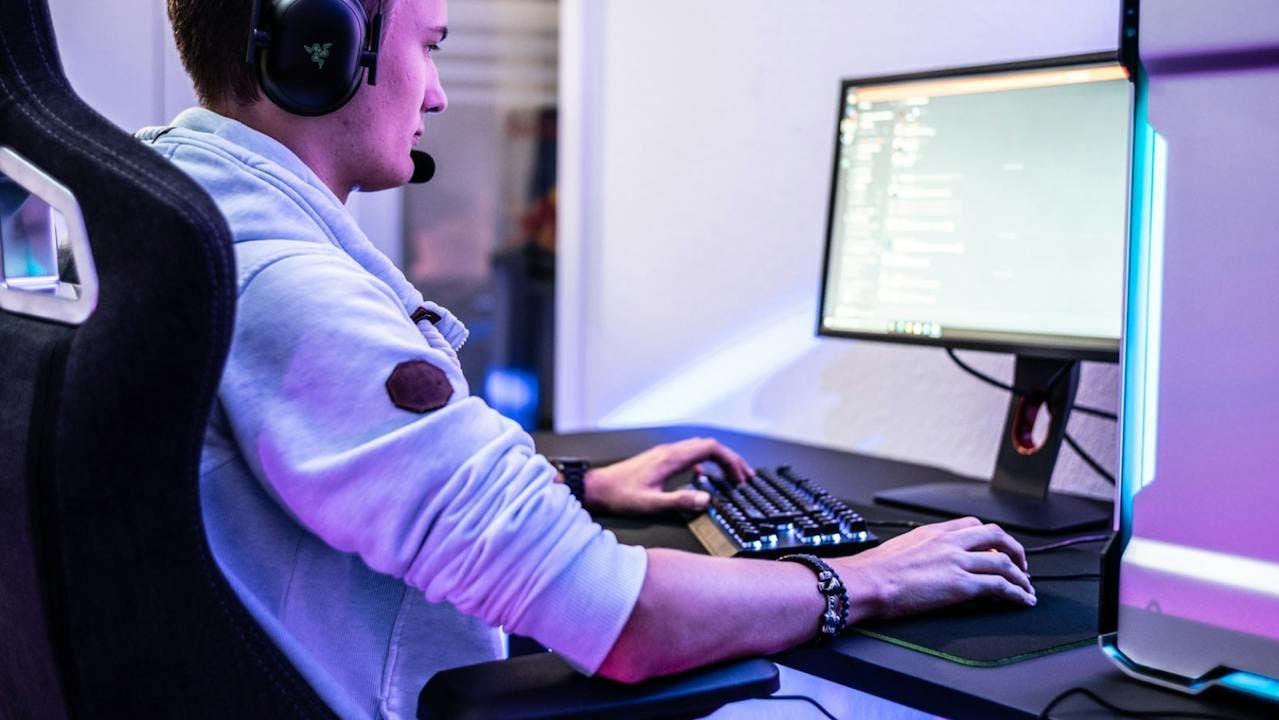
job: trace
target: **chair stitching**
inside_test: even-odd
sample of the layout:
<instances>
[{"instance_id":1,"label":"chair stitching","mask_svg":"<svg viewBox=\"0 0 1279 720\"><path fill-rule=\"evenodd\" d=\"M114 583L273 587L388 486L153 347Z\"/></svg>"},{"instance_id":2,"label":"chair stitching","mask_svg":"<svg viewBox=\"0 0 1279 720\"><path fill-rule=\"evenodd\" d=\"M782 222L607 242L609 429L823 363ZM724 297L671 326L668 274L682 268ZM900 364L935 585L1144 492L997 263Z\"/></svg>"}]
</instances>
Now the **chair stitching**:
<instances>
[{"instance_id":1,"label":"chair stitching","mask_svg":"<svg viewBox=\"0 0 1279 720\"><path fill-rule=\"evenodd\" d=\"M196 227L206 231L213 225L202 208L190 205L185 197L167 181L136 165L64 121L43 102L19 71L14 77L27 91L27 96L56 123L63 126L69 133L86 141L86 148L95 148L119 164L112 167L118 172L126 168L131 169L168 191L170 197L179 201L167 203ZM266 672L277 689L284 690L273 664L268 665L245 634L242 621L230 611L213 575L207 553L202 553L202 566L206 579L225 617L230 620L253 657ZM41 41L32 0L27 0L28 14L35 43L48 70L57 78L60 68L53 68ZM15 103L18 110L40 128L54 136L51 127L37 117L23 103ZM199 246L209 264L226 272L222 257L213 254L205 242L201 242ZM4 32L0 29L0 46L16 69L17 65ZM211 353L205 356L205 372L202 377L208 378L216 362ZM225 304L215 291L214 307L220 317L225 314ZM160 201L165 199L150 187L133 185ZM192 532L207 551L207 543L198 531L202 529L202 522ZM206 379L202 388L206 395L216 391ZM283 693L295 710L299 708L297 700L287 693ZM221 286L220 275L215 273L212 279L215 290ZM195 517L201 518L197 492ZM0 77L0 87L9 90L9 85ZM307 704L313 708L319 707L309 698ZM109 166L113 164L102 161Z\"/></svg>"}]
</instances>

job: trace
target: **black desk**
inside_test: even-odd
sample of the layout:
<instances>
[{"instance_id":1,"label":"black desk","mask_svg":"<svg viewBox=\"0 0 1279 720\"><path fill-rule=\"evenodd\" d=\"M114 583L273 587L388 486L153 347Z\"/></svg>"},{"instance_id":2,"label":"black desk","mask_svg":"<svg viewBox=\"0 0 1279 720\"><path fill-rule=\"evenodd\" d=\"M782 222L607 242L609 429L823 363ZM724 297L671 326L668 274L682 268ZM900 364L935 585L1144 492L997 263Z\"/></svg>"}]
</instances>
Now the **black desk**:
<instances>
[{"instance_id":1,"label":"black desk","mask_svg":"<svg viewBox=\"0 0 1279 720\"><path fill-rule=\"evenodd\" d=\"M1059 692L1079 686L1088 688L1110 701L1132 709L1204 712L1232 718L1271 718L1279 716L1277 707L1218 693L1201 698L1192 698L1130 680L1114 667L1096 646L1083 647L995 668L969 667L864 636L849 634L829 647L788 650L773 659L804 672L934 714L957 719L1034 718ZM963 479L948 471L706 427L688 426L563 435L539 434L535 439L539 452L552 455L581 455L601 461L623 458L659 443L697 436L715 437L743 454L751 463L762 466L790 463L848 501L866 503L878 490L917 483ZM666 524L632 520L621 520L616 528L621 541L664 546L679 529ZM1053 718L1097 718L1113 716L1078 695L1054 710Z\"/></svg>"}]
</instances>

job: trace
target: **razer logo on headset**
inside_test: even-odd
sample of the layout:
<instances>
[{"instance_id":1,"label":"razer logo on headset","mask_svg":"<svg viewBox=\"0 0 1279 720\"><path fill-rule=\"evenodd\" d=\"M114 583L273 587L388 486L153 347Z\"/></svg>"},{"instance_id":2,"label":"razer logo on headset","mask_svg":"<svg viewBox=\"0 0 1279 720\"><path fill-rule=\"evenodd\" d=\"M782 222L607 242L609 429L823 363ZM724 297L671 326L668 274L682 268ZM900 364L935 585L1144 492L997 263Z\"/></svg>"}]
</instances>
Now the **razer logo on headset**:
<instances>
[{"instance_id":1,"label":"razer logo on headset","mask_svg":"<svg viewBox=\"0 0 1279 720\"><path fill-rule=\"evenodd\" d=\"M310 55L310 59L314 62L322 69L326 58L330 55L330 49L334 43L325 43L322 45L318 42L311 45L304 45L304 50Z\"/></svg>"}]
</instances>

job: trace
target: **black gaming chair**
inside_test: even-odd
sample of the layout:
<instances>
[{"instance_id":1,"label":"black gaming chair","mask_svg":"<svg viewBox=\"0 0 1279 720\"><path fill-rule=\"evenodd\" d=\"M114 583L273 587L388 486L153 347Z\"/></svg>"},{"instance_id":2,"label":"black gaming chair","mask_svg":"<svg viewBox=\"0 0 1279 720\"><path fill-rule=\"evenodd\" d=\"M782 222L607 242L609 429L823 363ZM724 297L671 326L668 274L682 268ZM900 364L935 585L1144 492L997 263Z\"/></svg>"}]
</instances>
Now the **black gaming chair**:
<instances>
[{"instance_id":1,"label":"black gaming chair","mask_svg":"<svg viewBox=\"0 0 1279 720\"><path fill-rule=\"evenodd\" d=\"M234 268L226 223L201 189L176 169L89 109L71 90L61 68L44 0L8 0L0 4L0 146L7 146L70 191L82 212L93 258L76 257L82 291L94 285L90 263L98 270L96 310L69 314L55 301L41 319L12 311L24 298L9 277L0 312L0 643L0 714L22 717L96 716L261 716L320 717L333 715L248 615L218 570L204 539L196 478L203 432L229 343L235 303Z\"/></svg>"},{"instance_id":2,"label":"black gaming chair","mask_svg":"<svg viewBox=\"0 0 1279 720\"><path fill-rule=\"evenodd\" d=\"M78 277L64 272L60 295L19 290L19 278L0 276L0 717L331 717L332 713L251 618L222 576L207 546L200 513L197 471L203 433L228 348L235 306L234 267L226 223L203 191L163 159L96 114L73 93L61 69L45 0L6 0L0 4L0 167L8 168L0 188L0 207L32 190L64 214ZM465 717L466 681L451 691L449 678L481 682L487 697L505 697L509 708L541 708L538 717L616 707L654 714L704 712L718 702L773 692L777 668L757 660L648 686L624 687L563 674L551 653L518 663L497 663L438 681L423 710Z\"/></svg>"}]
</instances>

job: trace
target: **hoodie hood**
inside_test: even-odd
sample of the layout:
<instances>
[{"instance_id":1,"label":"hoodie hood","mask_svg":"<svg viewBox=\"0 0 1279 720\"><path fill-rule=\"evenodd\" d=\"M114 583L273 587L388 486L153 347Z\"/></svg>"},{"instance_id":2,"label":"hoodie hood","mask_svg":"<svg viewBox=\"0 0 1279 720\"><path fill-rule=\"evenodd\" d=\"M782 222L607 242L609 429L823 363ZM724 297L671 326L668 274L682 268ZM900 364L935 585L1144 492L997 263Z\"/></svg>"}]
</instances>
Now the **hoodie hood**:
<instances>
[{"instance_id":1,"label":"hoodie hood","mask_svg":"<svg viewBox=\"0 0 1279 720\"><path fill-rule=\"evenodd\" d=\"M449 310L425 300L422 294L385 255L373 245L345 207L313 171L282 143L233 119L198 106L181 112L170 125L144 128L134 135L171 159L214 196L231 229L235 243L284 240L320 243L337 249L387 285L410 315L422 307L440 316L434 325L455 352L464 344L469 331Z\"/></svg>"}]
</instances>

